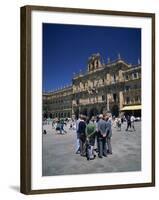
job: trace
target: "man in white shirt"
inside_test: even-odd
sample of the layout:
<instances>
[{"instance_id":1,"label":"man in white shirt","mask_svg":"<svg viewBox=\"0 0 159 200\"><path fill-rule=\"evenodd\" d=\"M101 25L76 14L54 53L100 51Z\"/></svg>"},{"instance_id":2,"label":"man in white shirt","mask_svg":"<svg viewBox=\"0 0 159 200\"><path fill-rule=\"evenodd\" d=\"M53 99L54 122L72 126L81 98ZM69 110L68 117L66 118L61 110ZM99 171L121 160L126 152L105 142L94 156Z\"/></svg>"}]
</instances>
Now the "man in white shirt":
<instances>
[{"instance_id":1,"label":"man in white shirt","mask_svg":"<svg viewBox=\"0 0 159 200\"><path fill-rule=\"evenodd\" d=\"M81 114L76 122L76 132L77 136L76 147L76 154L80 154L80 145L79 134L78 130L80 121L81 121Z\"/></svg>"},{"instance_id":2,"label":"man in white shirt","mask_svg":"<svg viewBox=\"0 0 159 200\"><path fill-rule=\"evenodd\" d=\"M135 125L134 127L135 118L132 114L130 121L131 119L131 125L134 131L135 131Z\"/></svg>"}]
</instances>

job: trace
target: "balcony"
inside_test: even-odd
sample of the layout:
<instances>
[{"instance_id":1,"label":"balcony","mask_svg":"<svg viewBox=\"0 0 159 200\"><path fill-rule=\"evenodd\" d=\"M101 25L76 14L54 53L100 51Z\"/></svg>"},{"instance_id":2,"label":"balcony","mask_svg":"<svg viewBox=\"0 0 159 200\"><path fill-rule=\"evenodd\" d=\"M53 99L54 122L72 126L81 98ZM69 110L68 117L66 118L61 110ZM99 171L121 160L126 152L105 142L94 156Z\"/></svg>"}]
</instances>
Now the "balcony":
<instances>
[{"instance_id":1,"label":"balcony","mask_svg":"<svg viewBox=\"0 0 159 200\"><path fill-rule=\"evenodd\" d=\"M131 89L124 91L123 90L123 95L127 95L140 94L141 96L141 88L137 88L139 89Z\"/></svg>"}]
</instances>

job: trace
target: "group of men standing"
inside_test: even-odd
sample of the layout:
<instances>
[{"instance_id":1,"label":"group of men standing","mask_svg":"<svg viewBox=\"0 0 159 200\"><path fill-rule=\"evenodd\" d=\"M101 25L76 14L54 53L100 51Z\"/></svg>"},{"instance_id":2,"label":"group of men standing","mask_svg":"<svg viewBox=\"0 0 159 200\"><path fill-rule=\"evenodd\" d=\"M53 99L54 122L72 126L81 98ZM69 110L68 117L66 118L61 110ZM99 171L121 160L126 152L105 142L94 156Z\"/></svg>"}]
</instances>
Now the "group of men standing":
<instances>
[{"instance_id":1,"label":"group of men standing","mask_svg":"<svg viewBox=\"0 0 159 200\"><path fill-rule=\"evenodd\" d=\"M98 157L100 158L107 157L107 154L112 154L112 150L111 141L112 133L110 116L109 115L105 115L101 114L95 118L94 115L90 120L86 119L86 116L82 115L80 115L80 116L76 123L77 141L77 146L76 153L80 153L81 156L86 156L88 160L92 160L96 157L95 153L95 149L97 153L98 151Z\"/></svg>"}]
</instances>

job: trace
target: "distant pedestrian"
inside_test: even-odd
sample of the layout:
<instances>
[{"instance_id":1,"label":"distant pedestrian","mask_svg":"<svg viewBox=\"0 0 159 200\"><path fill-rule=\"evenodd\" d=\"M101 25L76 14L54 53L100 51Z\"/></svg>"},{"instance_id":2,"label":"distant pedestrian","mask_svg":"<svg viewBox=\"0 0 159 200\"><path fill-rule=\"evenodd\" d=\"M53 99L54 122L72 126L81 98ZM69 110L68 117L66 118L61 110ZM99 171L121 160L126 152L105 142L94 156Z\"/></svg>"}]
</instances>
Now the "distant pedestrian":
<instances>
[{"instance_id":1,"label":"distant pedestrian","mask_svg":"<svg viewBox=\"0 0 159 200\"><path fill-rule=\"evenodd\" d=\"M80 145L79 132L79 124L81 120L81 115L80 115L78 120L76 122L76 133L77 137L76 142L76 154L79 154L80 152Z\"/></svg>"},{"instance_id":2,"label":"distant pedestrian","mask_svg":"<svg viewBox=\"0 0 159 200\"><path fill-rule=\"evenodd\" d=\"M57 122L56 129L56 133L58 130L61 134L61 124L59 119Z\"/></svg>"},{"instance_id":3,"label":"distant pedestrian","mask_svg":"<svg viewBox=\"0 0 159 200\"><path fill-rule=\"evenodd\" d=\"M77 123L73 122L72 127L73 130L76 130L76 124Z\"/></svg>"},{"instance_id":4,"label":"distant pedestrian","mask_svg":"<svg viewBox=\"0 0 159 200\"><path fill-rule=\"evenodd\" d=\"M56 121L52 120L52 128L55 129L55 122Z\"/></svg>"},{"instance_id":5,"label":"distant pedestrian","mask_svg":"<svg viewBox=\"0 0 159 200\"><path fill-rule=\"evenodd\" d=\"M64 120L61 120L61 123L60 121L61 125L60 134L62 134L67 133L67 132L64 128L65 123Z\"/></svg>"},{"instance_id":6,"label":"distant pedestrian","mask_svg":"<svg viewBox=\"0 0 159 200\"><path fill-rule=\"evenodd\" d=\"M122 125L121 118L119 116L117 119L117 126L119 131L121 131L121 123Z\"/></svg>"},{"instance_id":7,"label":"distant pedestrian","mask_svg":"<svg viewBox=\"0 0 159 200\"><path fill-rule=\"evenodd\" d=\"M122 115L121 119L121 123L122 125L124 121L124 117Z\"/></svg>"},{"instance_id":8,"label":"distant pedestrian","mask_svg":"<svg viewBox=\"0 0 159 200\"><path fill-rule=\"evenodd\" d=\"M98 126L99 116L97 115L95 123L96 125L96 129L95 138L95 142L94 149L97 153L99 150L99 133Z\"/></svg>"},{"instance_id":9,"label":"distant pedestrian","mask_svg":"<svg viewBox=\"0 0 159 200\"><path fill-rule=\"evenodd\" d=\"M111 119L110 121L109 116L106 116L105 120L106 118L106 142L107 152L108 154L112 154L112 147L111 143L112 133L112 128Z\"/></svg>"},{"instance_id":10,"label":"distant pedestrian","mask_svg":"<svg viewBox=\"0 0 159 200\"><path fill-rule=\"evenodd\" d=\"M131 119L131 125L134 131L135 131L135 125L134 127L135 119L135 118L132 114L130 121Z\"/></svg>"},{"instance_id":11,"label":"distant pedestrian","mask_svg":"<svg viewBox=\"0 0 159 200\"><path fill-rule=\"evenodd\" d=\"M72 130L73 128L73 124L71 122L70 125L69 130Z\"/></svg>"},{"instance_id":12,"label":"distant pedestrian","mask_svg":"<svg viewBox=\"0 0 159 200\"><path fill-rule=\"evenodd\" d=\"M127 126L126 130L127 132L130 126L131 129L131 120L130 115L127 115L127 119L126 117L127 121Z\"/></svg>"}]
</instances>

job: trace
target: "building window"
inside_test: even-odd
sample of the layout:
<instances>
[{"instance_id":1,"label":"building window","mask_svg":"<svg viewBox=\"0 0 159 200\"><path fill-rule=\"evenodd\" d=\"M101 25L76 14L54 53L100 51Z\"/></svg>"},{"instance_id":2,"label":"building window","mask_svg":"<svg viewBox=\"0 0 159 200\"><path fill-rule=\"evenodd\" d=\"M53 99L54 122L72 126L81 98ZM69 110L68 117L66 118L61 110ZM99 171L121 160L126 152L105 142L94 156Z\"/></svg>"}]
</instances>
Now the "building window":
<instances>
[{"instance_id":1,"label":"building window","mask_svg":"<svg viewBox=\"0 0 159 200\"><path fill-rule=\"evenodd\" d=\"M77 106L79 103L79 99L77 99L76 102Z\"/></svg>"},{"instance_id":2,"label":"building window","mask_svg":"<svg viewBox=\"0 0 159 200\"><path fill-rule=\"evenodd\" d=\"M105 101L105 97L106 96L102 95L102 101Z\"/></svg>"},{"instance_id":3,"label":"building window","mask_svg":"<svg viewBox=\"0 0 159 200\"><path fill-rule=\"evenodd\" d=\"M130 86L125 86L125 91L129 91L130 90Z\"/></svg>"},{"instance_id":4,"label":"building window","mask_svg":"<svg viewBox=\"0 0 159 200\"><path fill-rule=\"evenodd\" d=\"M138 100L138 96L135 97L135 102L139 101Z\"/></svg>"},{"instance_id":5,"label":"building window","mask_svg":"<svg viewBox=\"0 0 159 200\"><path fill-rule=\"evenodd\" d=\"M135 102L139 102L140 100L139 96L136 96L135 98Z\"/></svg>"},{"instance_id":6,"label":"building window","mask_svg":"<svg viewBox=\"0 0 159 200\"><path fill-rule=\"evenodd\" d=\"M95 79L93 84L95 88L97 85L97 81Z\"/></svg>"},{"instance_id":7,"label":"building window","mask_svg":"<svg viewBox=\"0 0 159 200\"><path fill-rule=\"evenodd\" d=\"M138 73L133 73L133 77L134 79L138 78Z\"/></svg>"},{"instance_id":8,"label":"building window","mask_svg":"<svg viewBox=\"0 0 159 200\"><path fill-rule=\"evenodd\" d=\"M118 101L117 100L117 96L114 92L113 97L114 102Z\"/></svg>"},{"instance_id":9,"label":"building window","mask_svg":"<svg viewBox=\"0 0 159 200\"><path fill-rule=\"evenodd\" d=\"M112 79L112 83L115 83L116 81L116 76L117 75L113 74Z\"/></svg>"},{"instance_id":10,"label":"building window","mask_svg":"<svg viewBox=\"0 0 159 200\"><path fill-rule=\"evenodd\" d=\"M129 78L129 76L127 74L125 77L125 80L128 80Z\"/></svg>"},{"instance_id":11,"label":"building window","mask_svg":"<svg viewBox=\"0 0 159 200\"><path fill-rule=\"evenodd\" d=\"M70 117L70 113L69 112L67 116L68 116L69 119Z\"/></svg>"},{"instance_id":12,"label":"building window","mask_svg":"<svg viewBox=\"0 0 159 200\"><path fill-rule=\"evenodd\" d=\"M128 97L126 97L126 104L129 104L130 102L130 98Z\"/></svg>"},{"instance_id":13,"label":"building window","mask_svg":"<svg viewBox=\"0 0 159 200\"><path fill-rule=\"evenodd\" d=\"M105 81L103 78L103 86Z\"/></svg>"}]
</instances>

